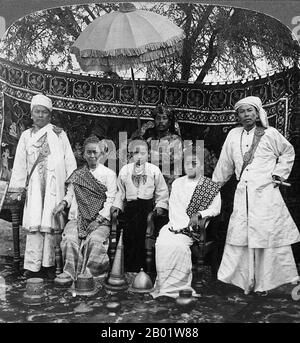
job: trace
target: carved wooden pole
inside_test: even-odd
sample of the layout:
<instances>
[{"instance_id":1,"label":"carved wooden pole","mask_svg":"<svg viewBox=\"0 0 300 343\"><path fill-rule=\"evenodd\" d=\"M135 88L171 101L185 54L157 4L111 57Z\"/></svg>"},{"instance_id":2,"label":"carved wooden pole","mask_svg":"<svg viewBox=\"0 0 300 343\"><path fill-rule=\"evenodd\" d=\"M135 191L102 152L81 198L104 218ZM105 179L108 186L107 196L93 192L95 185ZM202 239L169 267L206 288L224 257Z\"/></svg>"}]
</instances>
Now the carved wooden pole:
<instances>
[{"instance_id":1,"label":"carved wooden pole","mask_svg":"<svg viewBox=\"0 0 300 343\"><path fill-rule=\"evenodd\" d=\"M13 237L14 257L13 256L14 266L15 269L18 273L20 270L20 260L21 262L20 253L20 241L19 236L20 216L20 208L18 205L14 205L12 206L11 207L11 213L12 223Z\"/></svg>"},{"instance_id":2,"label":"carved wooden pole","mask_svg":"<svg viewBox=\"0 0 300 343\"><path fill-rule=\"evenodd\" d=\"M194 273L193 287L198 294L200 293L203 285L203 278L204 260L206 252L206 224L208 220L207 218L202 218L204 219L200 219L198 224L198 228L200 235L200 241L194 244L197 244L197 255L195 268Z\"/></svg>"},{"instance_id":3,"label":"carved wooden pole","mask_svg":"<svg viewBox=\"0 0 300 343\"><path fill-rule=\"evenodd\" d=\"M147 226L145 240L146 260L146 271L149 275L150 274L152 270L154 259L154 249L156 237L155 236L154 216L155 216L154 212L150 212L147 218Z\"/></svg>"},{"instance_id":4,"label":"carved wooden pole","mask_svg":"<svg viewBox=\"0 0 300 343\"><path fill-rule=\"evenodd\" d=\"M117 239L117 229L118 221L117 214L115 213L113 213L111 217L111 229L109 239L109 243L108 254L110 262L110 266L112 267L116 251Z\"/></svg>"},{"instance_id":5,"label":"carved wooden pole","mask_svg":"<svg viewBox=\"0 0 300 343\"><path fill-rule=\"evenodd\" d=\"M62 274L63 270L63 264L62 253L60 245L62 238L62 233L64 229L65 223L65 213L60 213L55 216L56 221L56 226L54 230L55 238L55 251L56 271L56 275Z\"/></svg>"}]
</instances>

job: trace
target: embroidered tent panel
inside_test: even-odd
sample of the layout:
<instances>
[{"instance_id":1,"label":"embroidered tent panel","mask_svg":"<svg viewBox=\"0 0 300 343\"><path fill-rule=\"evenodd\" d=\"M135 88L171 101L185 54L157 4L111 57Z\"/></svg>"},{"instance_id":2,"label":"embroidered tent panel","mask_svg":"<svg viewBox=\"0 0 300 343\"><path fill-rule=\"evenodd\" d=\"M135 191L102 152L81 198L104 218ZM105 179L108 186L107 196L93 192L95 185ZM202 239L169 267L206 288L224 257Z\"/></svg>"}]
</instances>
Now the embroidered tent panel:
<instances>
[{"instance_id":1,"label":"embroidered tent panel","mask_svg":"<svg viewBox=\"0 0 300 343\"><path fill-rule=\"evenodd\" d=\"M54 107L52 123L62 127L67 133L79 166L83 162L82 153L82 144L85 138L97 128L102 136L113 140L117 147L119 130L126 131L129 137L132 132L136 130L135 110L131 80L117 80L40 70L26 66L22 66L0 59L0 86L4 94L0 93L3 98L4 108L2 119L2 160L8 167L8 176L13 164L13 158L19 137L23 131L31 125L30 112L30 103L32 96L38 92L42 92L52 99ZM178 119L183 139L205 139L205 145L210 151L209 160L215 161L218 154L229 130L237 124L233 108L234 103L241 98L248 95L256 95L261 96L268 114L269 122L289 139L289 114L296 90L297 92L294 67L285 71L268 77L242 83L220 84L216 85L202 84L197 87L193 84L149 81L137 81L139 106L141 110L141 117L143 122L152 121L151 112L159 102L173 107ZM205 161L208 171L205 175L210 175L216 162Z\"/></svg>"}]
</instances>

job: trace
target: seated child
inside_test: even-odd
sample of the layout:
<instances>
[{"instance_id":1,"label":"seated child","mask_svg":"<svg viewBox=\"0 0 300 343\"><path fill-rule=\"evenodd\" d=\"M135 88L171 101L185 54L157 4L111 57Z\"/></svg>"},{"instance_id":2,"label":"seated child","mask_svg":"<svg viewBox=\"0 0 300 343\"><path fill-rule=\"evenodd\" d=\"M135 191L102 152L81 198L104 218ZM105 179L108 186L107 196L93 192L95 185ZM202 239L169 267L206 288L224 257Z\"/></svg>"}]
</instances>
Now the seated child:
<instances>
[{"instance_id":1,"label":"seated child","mask_svg":"<svg viewBox=\"0 0 300 343\"><path fill-rule=\"evenodd\" d=\"M148 156L148 147L145 141L136 139L131 142L129 147L133 154L133 162L125 165L120 171L117 182L118 188L115 200L111 209L112 213L123 211L123 215L125 226L123 235L124 241L124 259L125 271L130 272L139 272L141 268L145 268L145 239L147 224L147 215L154 209L158 215L162 215L168 208L168 188L161 172L159 168L153 164L147 162Z\"/></svg>"},{"instance_id":2,"label":"seated child","mask_svg":"<svg viewBox=\"0 0 300 343\"><path fill-rule=\"evenodd\" d=\"M69 208L68 222L63 231L61 246L64 264L63 272L75 280L80 272L97 277L109 269L109 259L107 254L108 246L108 239L110 232L110 207L115 198L117 187L116 182L117 178L115 172L99 163L106 147L104 142L99 140L96 136L89 136L84 143L84 158L87 164L82 167L75 170L66 182L67 186L67 194L54 210L54 215L64 210L65 206Z\"/></svg>"},{"instance_id":3,"label":"seated child","mask_svg":"<svg viewBox=\"0 0 300 343\"><path fill-rule=\"evenodd\" d=\"M162 228L156 241L155 249L156 253L156 266L157 276L152 294L154 298L161 296L178 297L180 290L189 289L195 293L191 286L192 276L191 246L193 242L192 236L196 231L198 220L205 217L212 217L216 216L220 213L221 203L221 199L218 185L213 182L208 178L201 175L201 161L195 148L185 156L184 164L184 168L186 175L175 180L172 184L172 188L169 203L169 223Z\"/></svg>"}]
</instances>

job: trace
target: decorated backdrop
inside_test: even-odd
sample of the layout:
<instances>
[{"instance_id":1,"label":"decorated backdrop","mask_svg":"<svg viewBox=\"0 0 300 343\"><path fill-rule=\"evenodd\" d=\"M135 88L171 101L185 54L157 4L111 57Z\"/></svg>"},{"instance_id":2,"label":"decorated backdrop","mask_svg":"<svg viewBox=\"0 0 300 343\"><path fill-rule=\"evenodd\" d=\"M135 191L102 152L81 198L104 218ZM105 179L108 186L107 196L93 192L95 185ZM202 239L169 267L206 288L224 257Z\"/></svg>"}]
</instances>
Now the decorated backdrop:
<instances>
[{"instance_id":1,"label":"decorated backdrop","mask_svg":"<svg viewBox=\"0 0 300 343\"><path fill-rule=\"evenodd\" d=\"M38 92L42 92L52 99L54 109L52 122L64 128L68 135L76 156L80 157L80 150L84 139L91 133L114 140L117 146L119 131L127 131L129 137L137 127L132 85L130 80L102 78L75 74L69 74L37 69L18 65L0 59L0 79L3 92L4 116L1 151L2 157L2 164L11 169L17 142L23 130L31 126L30 113L30 103L32 96ZM237 124L233 106L240 98L250 95L256 95L260 97L268 114L270 124L275 127L289 139L289 116L297 86L294 67L282 72L263 78L242 82L219 84L204 84L198 85L179 82L178 83L149 81L136 81L138 92L139 105L143 122L152 120L151 113L157 104L164 104L174 108L180 127L183 139L204 139L207 152L218 155L228 131Z\"/></svg>"}]
</instances>

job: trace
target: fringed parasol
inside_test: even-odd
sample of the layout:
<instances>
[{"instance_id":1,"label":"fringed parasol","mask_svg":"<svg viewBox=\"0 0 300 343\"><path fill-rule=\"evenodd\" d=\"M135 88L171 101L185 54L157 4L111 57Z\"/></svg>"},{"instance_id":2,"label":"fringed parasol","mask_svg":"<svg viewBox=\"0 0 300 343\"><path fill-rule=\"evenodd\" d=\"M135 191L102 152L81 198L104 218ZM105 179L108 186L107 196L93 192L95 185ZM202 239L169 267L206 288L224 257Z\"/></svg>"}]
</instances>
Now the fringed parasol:
<instances>
[{"instance_id":1,"label":"fringed parasol","mask_svg":"<svg viewBox=\"0 0 300 343\"><path fill-rule=\"evenodd\" d=\"M118 11L106 14L95 19L80 35L71 48L71 52L74 53L82 70L87 71L115 71L117 68L122 69L131 69L135 102L137 107L138 130L140 130L141 125L139 115L137 92L134 80L133 67L154 65L159 63L166 58L181 53L184 36L183 30L174 24L167 18L150 11L141 10L137 10L133 4L129 3L121 3Z\"/></svg>"}]
</instances>

